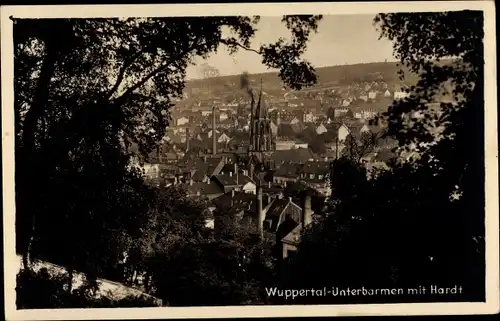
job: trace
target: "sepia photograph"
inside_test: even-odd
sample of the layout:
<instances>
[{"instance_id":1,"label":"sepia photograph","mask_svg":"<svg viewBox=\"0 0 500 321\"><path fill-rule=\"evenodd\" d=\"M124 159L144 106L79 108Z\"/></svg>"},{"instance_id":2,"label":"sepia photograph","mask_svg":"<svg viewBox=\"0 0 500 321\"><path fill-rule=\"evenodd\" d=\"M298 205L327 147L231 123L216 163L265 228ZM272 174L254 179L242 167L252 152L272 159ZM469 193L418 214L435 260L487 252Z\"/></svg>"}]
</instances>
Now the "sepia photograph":
<instances>
[{"instance_id":1,"label":"sepia photograph","mask_svg":"<svg viewBox=\"0 0 500 321\"><path fill-rule=\"evenodd\" d=\"M499 281L498 167L495 22L493 1L412 2L166 5L2 6L2 130L5 304L8 320L40 320L96 318L211 318L216 317L498 313L500 304Z\"/></svg>"}]
</instances>

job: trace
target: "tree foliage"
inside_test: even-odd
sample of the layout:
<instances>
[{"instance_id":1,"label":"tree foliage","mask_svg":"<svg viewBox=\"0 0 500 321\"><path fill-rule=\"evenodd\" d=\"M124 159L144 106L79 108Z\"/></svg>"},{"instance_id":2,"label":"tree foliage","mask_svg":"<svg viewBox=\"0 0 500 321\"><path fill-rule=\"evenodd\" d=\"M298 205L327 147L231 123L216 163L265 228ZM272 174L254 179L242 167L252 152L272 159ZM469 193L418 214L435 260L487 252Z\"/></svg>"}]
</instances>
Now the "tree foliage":
<instances>
[{"instance_id":1,"label":"tree foliage","mask_svg":"<svg viewBox=\"0 0 500 321\"><path fill-rule=\"evenodd\" d=\"M420 155L415 161L390 162L390 169L380 171L376 177L367 177L362 167L346 158L337 161L332 170L332 198L327 207L327 214L307 232L300 244L298 254L289 266L286 286L297 288L331 285L342 287L404 288L437 284L444 286L462 285L465 293L459 297L448 297L444 299L462 301L479 301L484 299L484 216L483 57L483 12L462 11L434 13L394 13L377 15L375 22L380 29L381 35L394 41L394 52L403 65L420 75L420 80L409 90L410 98L394 102L380 120L387 124L386 137L393 137L399 141L399 152L414 151ZM343 298L314 299L315 303L369 302L384 302L387 298L375 297ZM424 296L404 296L394 299L405 301L430 301L443 299L428 295ZM438 61L452 57L452 61L444 64ZM297 303L312 302L306 298Z\"/></svg>"},{"instance_id":2,"label":"tree foliage","mask_svg":"<svg viewBox=\"0 0 500 321\"><path fill-rule=\"evenodd\" d=\"M141 173L132 159L137 159L140 165L151 151L159 145L170 120L169 109L183 93L187 66L194 63L196 57L205 57L225 46L232 54L241 48L259 53L266 66L279 69L281 78L287 86L296 89L312 84L316 81L313 67L302 58L310 34L316 31L321 16L285 16L282 21L292 33L290 42L281 39L256 49L250 47L260 17L208 17L76 19L14 19L14 33L16 157L16 245L18 253L22 254L25 268L29 267L28 255L53 261L68 267L68 272L79 270L95 278L104 275L116 277L126 252L130 271L154 273L162 254L186 240L197 241L197 235L203 231L204 204L192 204L181 191L169 191L161 196L144 184ZM129 147L133 144L138 147L139 153L133 153Z\"/></svg>"}]
</instances>

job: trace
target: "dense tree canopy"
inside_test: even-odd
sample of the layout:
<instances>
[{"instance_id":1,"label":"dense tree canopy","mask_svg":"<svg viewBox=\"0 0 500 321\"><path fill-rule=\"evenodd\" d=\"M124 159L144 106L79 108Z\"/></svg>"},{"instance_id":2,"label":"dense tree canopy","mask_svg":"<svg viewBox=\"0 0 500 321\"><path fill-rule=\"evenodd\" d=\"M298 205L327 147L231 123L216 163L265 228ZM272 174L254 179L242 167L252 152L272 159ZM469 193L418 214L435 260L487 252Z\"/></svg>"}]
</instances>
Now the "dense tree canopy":
<instances>
[{"instance_id":1,"label":"dense tree canopy","mask_svg":"<svg viewBox=\"0 0 500 321\"><path fill-rule=\"evenodd\" d=\"M463 12L379 14L374 20L382 35L394 41L394 52L404 65L421 76L419 82L410 89L410 98L394 102L380 120L387 123L387 135L399 140L399 154L410 149L420 155L415 161L390 163L391 167L370 178L352 159L342 158L334 164L332 171L332 198L322 219L311 227L301 243L297 255L290 265L285 284L294 288L329 285L343 287L411 287L435 284L464 286L464 295L449 300L482 300L484 296L484 220L483 53L482 12ZM438 298L427 295L394 298L401 300L431 301ZM353 298L337 298L324 299L324 302L353 302ZM374 297L358 297L359 302L383 300L387 299ZM438 61L448 58L454 58L445 64Z\"/></svg>"},{"instance_id":2,"label":"dense tree canopy","mask_svg":"<svg viewBox=\"0 0 500 321\"><path fill-rule=\"evenodd\" d=\"M162 191L167 199L158 200L158 192L144 185L140 171L132 160L142 161L160 142L170 121L169 109L182 94L187 66L194 63L194 57L205 57L225 46L232 54L239 49L253 51L261 56L265 66L278 69L285 85L294 89L313 84L316 80L313 67L301 57L306 48L309 35L316 30L321 16L284 16L282 21L291 32L290 42L280 39L255 49L250 42L256 31L259 17L214 17L74 19L14 19L16 147L16 244L18 253L22 254L25 268L29 266L28 254L67 266L69 272L80 270L94 277L117 273L125 251L132 272L154 272L155 260L179 239L194 238L203 228L200 207L185 200L185 194L172 191ZM133 142L141 153L132 155L129 147ZM200 214L198 218L184 217L185 213Z\"/></svg>"}]
</instances>

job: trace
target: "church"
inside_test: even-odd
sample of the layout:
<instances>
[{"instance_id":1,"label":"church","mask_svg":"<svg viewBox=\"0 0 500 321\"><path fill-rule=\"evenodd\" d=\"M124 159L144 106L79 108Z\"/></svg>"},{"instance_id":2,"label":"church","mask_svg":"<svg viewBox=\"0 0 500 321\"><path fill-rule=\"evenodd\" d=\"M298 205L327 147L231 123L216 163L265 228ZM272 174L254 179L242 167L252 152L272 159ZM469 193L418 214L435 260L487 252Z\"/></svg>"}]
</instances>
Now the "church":
<instances>
[{"instance_id":1,"label":"church","mask_svg":"<svg viewBox=\"0 0 500 321\"><path fill-rule=\"evenodd\" d=\"M262 88L261 88L256 106L253 99L251 105L250 130L250 138L248 150L248 155L252 165L263 165L267 168L273 168L272 155L276 148L276 138L273 134L272 128L271 126L272 122L269 116L268 105L262 100Z\"/></svg>"}]
</instances>

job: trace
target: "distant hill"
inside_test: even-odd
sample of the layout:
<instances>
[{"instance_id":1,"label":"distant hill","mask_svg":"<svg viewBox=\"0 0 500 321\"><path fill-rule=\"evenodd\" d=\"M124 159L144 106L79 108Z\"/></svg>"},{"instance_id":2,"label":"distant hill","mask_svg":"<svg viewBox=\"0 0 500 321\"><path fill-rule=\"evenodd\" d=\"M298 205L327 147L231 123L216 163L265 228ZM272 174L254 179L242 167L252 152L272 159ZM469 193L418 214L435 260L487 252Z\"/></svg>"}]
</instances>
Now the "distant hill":
<instances>
[{"instance_id":1,"label":"distant hill","mask_svg":"<svg viewBox=\"0 0 500 321\"><path fill-rule=\"evenodd\" d=\"M382 79L390 86L401 83L398 77L398 71L400 68L396 62L379 62L375 63L370 63L322 67L315 69L319 80L316 85L305 89L316 89L340 86L346 86L355 82L370 81L378 79ZM240 75L227 76L195 80L190 80L186 82L186 88L188 92L193 88L206 88L210 86L211 90L214 94L230 91L240 91L239 87ZM264 90L270 94L276 93L277 91L282 92L283 84L277 72L270 72L259 74L251 74L250 78L256 88L260 87L260 80L262 77L263 86ZM412 84L416 82L418 78L417 74L413 74L405 69L405 84Z\"/></svg>"}]
</instances>

